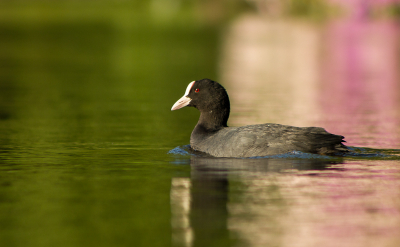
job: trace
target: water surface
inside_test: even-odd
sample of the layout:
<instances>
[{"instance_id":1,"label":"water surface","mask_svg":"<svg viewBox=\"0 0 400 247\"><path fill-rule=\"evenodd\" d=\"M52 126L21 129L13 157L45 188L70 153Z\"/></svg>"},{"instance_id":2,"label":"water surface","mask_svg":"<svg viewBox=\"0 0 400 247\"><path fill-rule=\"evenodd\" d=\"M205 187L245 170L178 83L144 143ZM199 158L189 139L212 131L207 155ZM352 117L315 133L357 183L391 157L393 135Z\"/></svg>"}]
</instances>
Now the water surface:
<instances>
[{"instance_id":1,"label":"water surface","mask_svg":"<svg viewBox=\"0 0 400 247\"><path fill-rule=\"evenodd\" d=\"M0 28L0 246L268 246L398 246L400 225L399 108L397 94L393 93L399 84L394 72L398 58L386 60L390 65L374 72L389 75L383 83L369 82L367 90L347 98L327 98L332 95L342 95L348 84L342 77L325 76L330 80L320 80L319 76L330 71L319 67L318 52L313 48L320 45L320 33L308 25L285 22L270 23L252 17L240 19L226 32L183 15L169 22L161 16L131 7L122 9L101 7L96 11L80 5L82 13L63 6L24 8L20 6L1 16ZM297 125L316 125L346 136L349 145L375 149L354 149L355 154L343 157L332 157L297 154L254 159L219 159L190 154L185 146L199 115L195 108L170 112L171 105L181 96L190 81L205 77L218 80L225 85L231 97L233 113L229 123L233 125L268 122ZM330 36L348 30L339 25L333 24L324 35ZM352 70L358 78L377 66L365 66ZM389 54L395 47L377 48L374 54ZM391 25L380 42L398 31ZM335 43L328 47L327 55L342 47ZM240 39L235 29L249 31ZM255 42L254 34L271 42ZM341 60L328 68L342 65ZM272 61L261 60L272 55ZM273 39L267 35L280 33ZM348 107L349 103L364 107ZM291 41L281 46L281 40ZM228 56L238 54L235 60ZM288 74L287 66L294 69ZM300 54L300 58L289 54Z\"/></svg>"}]
</instances>

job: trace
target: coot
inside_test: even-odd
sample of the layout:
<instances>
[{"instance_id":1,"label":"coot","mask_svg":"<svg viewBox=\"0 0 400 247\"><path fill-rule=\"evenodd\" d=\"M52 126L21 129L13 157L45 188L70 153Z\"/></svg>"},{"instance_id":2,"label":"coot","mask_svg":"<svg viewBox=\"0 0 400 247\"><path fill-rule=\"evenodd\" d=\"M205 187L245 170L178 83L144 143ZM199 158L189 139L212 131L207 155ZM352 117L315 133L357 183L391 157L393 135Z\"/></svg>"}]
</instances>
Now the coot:
<instances>
[{"instance_id":1,"label":"coot","mask_svg":"<svg viewBox=\"0 0 400 247\"><path fill-rule=\"evenodd\" d=\"M171 110L176 110L188 106L196 107L200 112L200 118L191 135L190 141L190 145L192 149L203 152L216 157L245 157L264 156L288 153L294 151L299 151L308 153L334 155L343 153L348 151L347 147L342 144L344 137L339 135L334 135L319 127L297 127L270 123L244 126L240 127L228 127L227 124L230 112L230 103L228 95L225 89L218 83L209 79L201 79L203 80L194 81L189 84L183 97L178 100L172 107Z\"/></svg>"}]
</instances>

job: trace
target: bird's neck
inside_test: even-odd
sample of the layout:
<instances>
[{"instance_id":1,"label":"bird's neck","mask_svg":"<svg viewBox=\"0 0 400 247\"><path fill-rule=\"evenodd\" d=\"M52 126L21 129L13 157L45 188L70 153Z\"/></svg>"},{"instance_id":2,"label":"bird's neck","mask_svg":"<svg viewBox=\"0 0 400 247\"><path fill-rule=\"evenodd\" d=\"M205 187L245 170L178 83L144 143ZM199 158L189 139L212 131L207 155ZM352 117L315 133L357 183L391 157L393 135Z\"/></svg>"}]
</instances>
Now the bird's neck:
<instances>
[{"instance_id":1,"label":"bird's neck","mask_svg":"<svg viewBox=\"0 0 400 247\"><path fill-rule=\"evenodd\" d=\"M214 110L203 112L202 111L199 120L195 128L195 130L203 132L214 132L219 130L225 127L227 127L227 123L229 116L229 109L228 109L220 111Z\"/></svg>"},{"instance_id":2,"label":"bird's neck","mask_svg":"<svg viewBox=\"0 0 400 247\"><path fill-rule=\"evenodd\" d=\"M230 112L230 105L229 98L224 89L222 94L221 91L214 101L210 101L205 104L194 106L201 112L200 117L198 122L193 132L194 133L212 133L226 127Z\"/></svg>"}]
</instances>

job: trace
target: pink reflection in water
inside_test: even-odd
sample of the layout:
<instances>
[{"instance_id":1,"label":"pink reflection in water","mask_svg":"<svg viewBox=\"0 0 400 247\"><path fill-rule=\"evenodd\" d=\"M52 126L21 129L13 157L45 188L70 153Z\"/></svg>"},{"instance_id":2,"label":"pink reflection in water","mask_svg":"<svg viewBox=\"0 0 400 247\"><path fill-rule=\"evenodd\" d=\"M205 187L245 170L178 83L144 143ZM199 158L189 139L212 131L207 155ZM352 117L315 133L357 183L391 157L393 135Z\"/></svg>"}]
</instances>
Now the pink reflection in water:
<instances>
[{"instance_id":1,"label":"pink reflection in water","mask_svg":"<svg viewBox=\"0 0 400 247\"><path fill-rule=\"evenodd\" d=\"M343 166L347 170L343 173L322 173L316 177L307 177L299 180L296 182L305 187L298 190L288 187L288 197L292 192L294 197L300 199L298 207L296 211L313 214L314 221L313 223L316 239L324 246L343 246L363 246L362 243L369 243L373 247L375 242L378 246L397 246L398 242L398 233L400 221L399 201L395 198L398 198L400 185L398 171L396 162L369 162L370 167L366 168L365 164L349 163ZM309 205L312 210L305 208L300 202L307 197L310 201ZM391 173L390 169L396 169L396 174ZM286 184L293 183L289 179Z\"/></svg>"},{"instance_id":2,"label":"pink reflection in water","mask_svg":"<svg viewBox=\"0 0 400 247\"><path fill-rule=\"evenodd\" d=\"M394 21L385 19L374 21L368 18L370 7L375 4L382 4L395 1L374 1L330 0L345 5L351 10L348 18L334 21L325 26L319 40L317 27L304 26L289 21L249 18L240 20L230 37L222 81L229 82L228 89L232 98L233 112L231 120L234 124L251 124L271 121L285 124L322 126L332 133L345 135L349 145L379 148L400 148L400 114L399 41L399 27ZM241 181L244 185L240 195L246 200L229 202L228 208L230 213L229 228L250 246L352 246L399 246L400 212L400 173L398 161L345 160L345 164L332 165L330 169L318 171L289 171L285 174L264 174L255 172L243 173ZM252 217L243 217L244 212ZM318 55L320 45L322 53Z\"/></svg>"},{"instance_id":3,"label":"pink reflection in water","mask_svg":"<svg viewBox=\"0 0 400 247\"><path fill-rule=\"evenodd\" d=\"M334 165L331 169L316 171L301 171L289 170L285 173L277 174L268 174L251 171L241 173L242 182L245 186L241 189L243 201L231 201L228 206L230 212L230 228L242 238L247 246L281 246L312 247L317 246L332 247L339 246L344 247L379 246L399 246L400 240L398 233L400 228L399 192L400 186L398 161L368 161L362 163L356 162ZM251 217L243 218L244 213Z\"/></svg>"}]
</instances>

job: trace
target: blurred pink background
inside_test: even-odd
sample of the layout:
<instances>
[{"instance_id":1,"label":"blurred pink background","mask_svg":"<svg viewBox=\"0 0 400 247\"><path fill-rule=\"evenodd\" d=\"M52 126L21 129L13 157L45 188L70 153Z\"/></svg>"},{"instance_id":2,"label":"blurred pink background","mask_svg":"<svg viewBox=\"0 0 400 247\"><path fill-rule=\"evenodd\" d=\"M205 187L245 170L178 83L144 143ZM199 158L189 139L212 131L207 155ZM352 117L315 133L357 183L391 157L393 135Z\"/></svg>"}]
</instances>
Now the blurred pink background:
<instances>
[{"instance_id":1,"label":"blurred pink background","mask_svg":"<svg viewBox=\"0 0 400 247\"><path fill-rule=\"evenodd\" d=\"M232 101L232 115L230 125L239 125L272 122L291 125L324 127L330 132L346 136L347 145L376 148L400 148L399 56L399 27L398 20L391 17L387 8L398 2L386 0L367 1L357 0L330 0L329 3L340 8L337 15L320 24L305 20L272 16L265 12L255 15L247 15L240 18L233 24L227 35L221 65L222 82L226 84Z\"/></svg>"}]
</instances>

